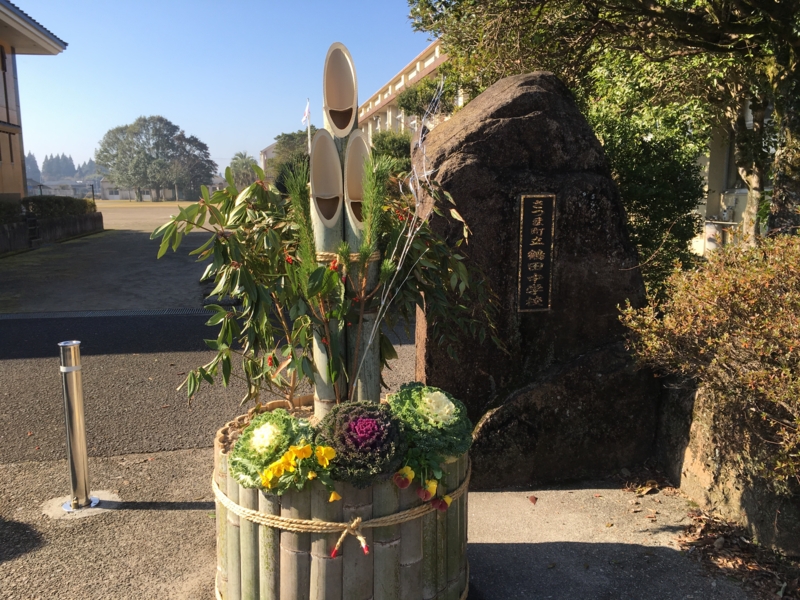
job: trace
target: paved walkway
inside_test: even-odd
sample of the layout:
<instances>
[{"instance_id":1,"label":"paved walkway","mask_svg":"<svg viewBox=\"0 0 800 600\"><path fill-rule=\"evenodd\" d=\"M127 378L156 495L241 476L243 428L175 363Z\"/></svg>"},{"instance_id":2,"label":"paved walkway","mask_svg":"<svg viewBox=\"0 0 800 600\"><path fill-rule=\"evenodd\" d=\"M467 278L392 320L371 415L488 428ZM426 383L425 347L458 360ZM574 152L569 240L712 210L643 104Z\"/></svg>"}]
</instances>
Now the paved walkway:
<instances>
[{"instance_id":1,"label":"paved walkway","mask_svg":"<svg viewBox=\"0 0 800 600\"><path fill-rule=\"evenodd\" d=\"M106 231L0 259L0 313L129 309L202 308L202 293L199 281L205 267L187 253L207 241L208 235L202 232L193 232L186 237L178 253L168 252L161 260L156 259L159 241L149 239L151 232L177 212L177 203L131 203L115 201L98 201L98 210L102 212Z\"/></svg>"},{"instance_id":2,"label":"paved walkway","mask_svg":"<svg viewBox=\"0 0 800 600\"><path fill-rule=\"evenodd\" d=\"M214 430L240 412L241 386L206 388L189 408L184 393L175 390L187 371L211 358L201 341L209 334L201 316L132 316L74 317L58 315L48 319L0 319L0 423L0 597L26 599L211 599L214 568L214 509L209 482L212 465L211 443ZM496 493L471 493L469 515L471 600L560 598L569 599L713 598L739 600L749 597L736 585L710 576L678 551L674 540L686 521L688 505L680 496L661 493L638 500L609 482L585 482L578 485ZM99 309L200 308L202 295L196 281L203 269L181 254L155 262L155 243L147 240L150 231L175 210L174 205L100 203L107 226L120 229L0 260L0 311L45 312ZM71 521L52 520L42 515L41 504L68 492L62 401L55 342L76 337L83 340L87 428L93 489L114 491L123 503L103 515ZM414 346L408 342L399 346L399 358L384 376L392 389L413 378Z\"/></svg>"}]
</instances>

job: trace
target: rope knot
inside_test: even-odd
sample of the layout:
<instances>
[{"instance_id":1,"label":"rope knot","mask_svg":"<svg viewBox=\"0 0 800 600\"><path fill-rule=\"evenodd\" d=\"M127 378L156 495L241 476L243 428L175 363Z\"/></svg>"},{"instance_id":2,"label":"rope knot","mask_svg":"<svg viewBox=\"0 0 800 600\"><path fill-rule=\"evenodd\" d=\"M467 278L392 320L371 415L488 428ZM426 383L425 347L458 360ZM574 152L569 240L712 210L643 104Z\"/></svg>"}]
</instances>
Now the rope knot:
<instances>
[{"instance_id":1,"label":"rope knot","mask_svg":"<svg viewBox=\"0 0 800 600\"><path fill-rule=\"evenodd\" d=\"M369 554L369 547L363 534L361 526L362 522L361 517L355 517L350 523L346 525L335 546L331 553L331 558L336 558L341 547L347 535L352 535L358 539L365 555Z\"/></svg>"}]
</instances>

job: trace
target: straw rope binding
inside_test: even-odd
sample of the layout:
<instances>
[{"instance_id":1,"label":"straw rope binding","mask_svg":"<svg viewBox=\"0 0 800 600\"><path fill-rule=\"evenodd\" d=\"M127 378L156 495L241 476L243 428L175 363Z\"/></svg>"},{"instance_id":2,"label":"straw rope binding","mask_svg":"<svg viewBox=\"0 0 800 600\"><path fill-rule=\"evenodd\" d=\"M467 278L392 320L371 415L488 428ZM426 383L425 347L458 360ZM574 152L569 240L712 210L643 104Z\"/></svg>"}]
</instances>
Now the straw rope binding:
<instances>
[{"instance_id":1,"label":"straw rope binding","mask_svg":"<svg viewBox=\"0 0 800 600\"><path fill-rule=\"evenodd\" d=\"M316 257L317 261L323 263L330 263L339 258L339 254L332 252L317 252ZM379 252L375 251L368 257L367 262L368 263L379 261L381 257ZM361 254L357 253L350 253L349 258L350 262L359 262Z\"/></svg>"},{"instance_id":2,"label":"straw rope binding","mask_svg":"<svg viewBox=\"0 0 800 600\"><path fill-rule=\"evenodd\" d=\"M220 489L215 480L212 479L212 488L216 498L224 507L240 517L252 522L265 526L298 533L342 533L336 548L338 549L347 535L352 535L364 544L362 529L368 528L386 527L417 519L438 509L429 503L383 517L375 518L363 521L358 516L349 522L332 522L317 520L296 519L267 514L254 510L245 508L233 501ZM471 460L463 483L449 496L454 500L458 499L467 491L471 474Z\"/></svg>"}]
</instances>

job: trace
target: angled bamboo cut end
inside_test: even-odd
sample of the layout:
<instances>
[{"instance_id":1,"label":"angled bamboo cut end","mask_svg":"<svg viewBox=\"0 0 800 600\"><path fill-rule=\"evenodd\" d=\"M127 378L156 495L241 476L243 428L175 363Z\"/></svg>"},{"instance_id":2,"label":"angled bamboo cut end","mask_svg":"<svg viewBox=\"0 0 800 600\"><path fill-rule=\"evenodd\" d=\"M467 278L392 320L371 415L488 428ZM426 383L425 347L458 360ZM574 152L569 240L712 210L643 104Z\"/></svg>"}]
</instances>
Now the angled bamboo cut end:
<instances>
[{"instance_id":1,"label":"angled bamboo cut end","mask_svg":"<svg viewBox=\"0 0 800 600\"><path fill-rule=\"evenodd\" d=\"M314 136L311 147L310 164L310 177L312 213L312 224L314 228L314 234L319 251L330 251L334 250L342 238L340 226L343 200L343 186L341 165L337 149L332 136L325 130L318 130ZM330 236L326 234L325 229L338 229L338 239L331 241L331 248L319 248L321 240Z\"/></svg>"},{"instance_id":2,"label":"angled bamboo cut end","mask_svg":"<svg viewBox=\"0 0 800 600\"><path fill-rule=\"evenodd\" d=\"M344 172L344 186L345 208L348 227L355 230L361 230L363 226L362 207L364 170L370 155L370 147L366 136L359 130L355 130L349 137L347 147Z\"/></svg>"},{"instance_id":3,"label":"angled bamboo cut end","mask_svg":"<svg viewBox=\"0 0 800 600\"><path fill-rule=\"evenodd\" d=\"M326 128L337 138L347 137L356 125L356 121L358 106L357 91L357 77L353 60L347 48L339 42L335 42L330 47L327 54L323 74L323 112Z\"/></svg>"}]
</instances>

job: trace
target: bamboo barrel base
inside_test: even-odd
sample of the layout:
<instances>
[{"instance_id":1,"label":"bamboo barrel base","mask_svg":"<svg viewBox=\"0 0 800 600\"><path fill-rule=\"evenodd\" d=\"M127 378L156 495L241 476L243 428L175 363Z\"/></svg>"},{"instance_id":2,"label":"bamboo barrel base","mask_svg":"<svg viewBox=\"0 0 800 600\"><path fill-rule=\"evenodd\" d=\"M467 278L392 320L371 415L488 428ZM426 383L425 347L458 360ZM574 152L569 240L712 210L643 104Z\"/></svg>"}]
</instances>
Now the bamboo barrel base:
<instances>
[{"instance_id":1,"label":"bamboo barrel base","mask_svg":"<svg viewBox=\"0 0 800 600\"><path fill-rule=\"evenodd\" d=\"M436 511L392 525L363 530L369 545L369 554L365 554L354 535L347 535L337 556L331 559L331 553L339 537L338 533L301 533L270 527L233 514L240 507L279 517L345 523L358 515L364 520L391 516L418 507L421 503L415 492L417 481L402 491L390 482L380 482L364 490L336 484L342 499L328 504L321 484L307 486L302 492L293 491L280 496L242 488L227 473L227 449L252 416L252 412L229 423L218 432L214 443L215 465L214 482L219 494L226 496L217 500L217 570L214 591L218 600L462 600L467 598L469 575L467 556L467 492L454 500L446 512ZM468 476L468 458L466 454L443 466L446 471L441 483L450 494L463 484ZM232 506L230 512L221 501Z\"/></svg>"}]
</instances>

